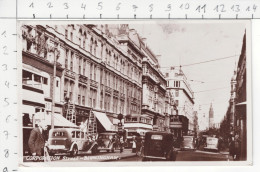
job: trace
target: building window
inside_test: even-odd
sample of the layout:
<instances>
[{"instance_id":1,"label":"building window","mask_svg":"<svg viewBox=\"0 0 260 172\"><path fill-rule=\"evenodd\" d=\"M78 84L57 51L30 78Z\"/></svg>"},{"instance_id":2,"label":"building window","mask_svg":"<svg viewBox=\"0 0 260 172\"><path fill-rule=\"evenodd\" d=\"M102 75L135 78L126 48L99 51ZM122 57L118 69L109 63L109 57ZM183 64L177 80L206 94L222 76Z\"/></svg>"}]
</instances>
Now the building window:
<instances>
[{"instance_id":1,"label":"building window","mask_svg":"<svg viewBox=\"0 0 260 172\"><path fill-rule=\"evenodd\" d=\"M119 81L116 77L116 90L118 90L118 83Z\"/></svg>"},{"instance_id":2,"label":"building window","mask_svg":"<svg viewBox=\"0 0 260 172\"><path fill-rule=\"evenodd\" d=\"M175 92L175 96L178 97L179 97L179 90L176 90Z\"/></svg>"},{"instance_id":3,"label":"building window","mask_svg":"<svg viewBox=\"0 0 260 172\"><path fill-rule=\"evenodd\" d=\"M103 70L101 68L100 73L100 83L103 84Z\"/></svg>"},{"instance_id":4,"label":"building window","mask_svg":"<svg viewBox=\"0 0 260 172\"><path fill-rule=\"evenodd\" d=\"M48 78L43 77L43 84L48 85Z\"/></svg>"},{"instance_id":5,"label":"building window","mask_svg":"<svg viewBox=\"0 0 260 172\"><path fill-rule=\"evenodd\" d=\"M83 75L85 75L86 62L86 60L84 60L83 65Z\"/></svg>"},{"instance_id":6,"label":"building window","mask_svg":"<svg viewBox=\"0 0 260 172\"><path fill-rule=\"evenodd\" d=\"M110 73L108 73L108 82L107 86L111 87L110 86Z\"/></svg>"},{"instance_id":7,"label":"building window","mask_svg":"<svg viewBox=\"0 0 260 172\"><path fill-rule=\"evenodd\" d=\"M81 105L81 95L78 95L78 104Z\"/></svg>"},{"instance_id":8,"label":"building window","mask_svg":"<svg viewBox=\"0 0 260 172\"><path fill-rule=\"evenodd\" d=\"M59 87L59 81L56 81L56 87Z\"/></svg>"},{"instance_id":9,"label":"building window","mask_svg":"<svg viewBox=\"0 0 260 172\"><path fill-rule=\"evenodd\" d=\"M100 94L100 109L104 108L103 107L103 94Z\"/></svg>"},{"instance_id":10,"label":"building window","mask_svg":"<svg viewBox=\"0 0 260 172\"><path fill-rule=\"evenodd\" d=\"M179 104L179 100L175 100L176 106L180 105Z\"/></svg>"},{"instance_id":11,"label":"building window","mask_svg":"<svg viewBox=\"0 0 260 172\"><path fill-rule=\"evenodd\" d=\"M169 81L167 81L167 85L165 86L169 87Z\"/></svg>"},{"instance_id":12,"label":"building window","mask_svg":"<svg viewBox=\"0 0 260 172\"><path fill-rule=\"evenodd\" d=\"M31 73L27 71L23 70L23 83L27 83L27 81L31 81L32 79L32 73Z\"/></svg>"},{"instance_id":13,"label":"building window","mask_svg":"<svg viewBox=\"0 0 260 172\"><path fill-rule=\"evenodd\" d=\"M96 99L93 99L93 108L96 108Z\"/></svg>"},{"instance_id":14,"label":"building window","mask_svg":"<svg viewBox=\"0 0 260 172\"><path fill-rule=\"evenodd\" d=\"M66 49L65 63L65 68L69 69L68 68L68 62L69 50Z\"/></svg>"},{"instance_id":15,"label":"building window","mask_svg":"<svg viewBox=\"0 0 260 172\"><path fill-rule=\"evenodd\" d=\"M82 105L85 105L85 96L82 96Z\"/></svg>"},{"instance_id":16,"label":"building window","mask_svg":"<svg viewBox=\"0 0 260 172\"><path fill-rule=\"evenodd\" d=\"M72 43L73 41L73 32L69 33L71 34L70 36L71 38Z\"/></svg>"},{"instance_id":17,"label":"building window","mask_svg":"<svg viewBox=\"0 0 260 172\"><path fill-rule=\"evenodd\" d=\"M41 76L34 74L34 81L40 83L41 83Z\"/></svg>"},{"instance_id":18,"label":"building window","mask_svg":"<svg viewBox=\"0 0 260 172\"><path fill-rule=\"evenodd\" d=\"M81 38L79 38L79 46L82 47L81 42Z\"/></svg>"},{"instance_id":19,"label":"building window","mask_svg":"<svg viewBox=\"0 0 260 172\"><path fill-rule=\"evenodd\" d=\"M96 81L96 66L94 64L94 81Z\"/></svg>"},{"instance_id":20,"label":"building window","mask_svg":"<svg viewBox=\"0 0 260 172\"><path fill-rule=\"evenodd\" d=\"M104 83L107 87L107 72L105 70L105 81Z\"/></svg>"},{"instance_id":21,"label":"building window","mask_svg":"<svg viewBox=\"0 0 260 172\"><path fill-rule=\"evenodd\" d=\"M70 66L70 70L73 71L73 58L74 54L75 53L71 52L71 59Z\"/></svg>"},{"instance_id":22,"label":"building window","mask_svg":"<svg viewBox=\"0 0 260 172\"><path fill-rule=\"evenodd\" d=\"M67 40L68 36L68 31L69 30L65 29L65 37Z\"/></svg>"},{"instance_id":23,"label":"building window","mask_svg":"<svg viewBox=\"0 0 260 172\"><path fill-rule=\"evenodd\" d=\"M72 101L72 97L73 95L71 91L69 94L69 98L71 102Z\"/></svg>"},{"instance_id":24,"label":"building window","mask_svg":"<svg viewBox=\"0 0 260 172\"><path fill-rule=\"evenodd\" d=\"M90 64L90 79L92 79L93 66L93 64Z\"/></svg>"},{"instance_id":25,"label":"building window","mask_svg":"<svg viewBox=\"0 0 260 172\"><path fill-rule=\"evenodd\" d=\"M79 60L79 66L78 70L80 71L78 71L80 75L81 73L81 60Z\"/></svg>"},{"instance_id":26,"label":"building window","mask_svg":"<svg viewBox=\"0 0 260 172\"><path fill-rule=\"evenodd\" d=\"M89 106L92 107L92 98L90 96L89 101Z\"/></svg>"},{"instance_id":27,"label":"building window","mask_svg":"<svg viewBox=\"0 0 260 172\"><path fill-rule=\"evenodd\" d=\"M84 37L83 42L83 47L85 50L85 46L86 42Z\"/></svg>"},{"instance_id":28,"label":"building window","mask_svg":"<svg viewBox=\"0 0 260 172\"><path fill-rule=\"evenodd\" d=\"M115 75L113 78L113 87L115 90L115 81L116 83L115 79Z\"/></svg>"}]
</instances>

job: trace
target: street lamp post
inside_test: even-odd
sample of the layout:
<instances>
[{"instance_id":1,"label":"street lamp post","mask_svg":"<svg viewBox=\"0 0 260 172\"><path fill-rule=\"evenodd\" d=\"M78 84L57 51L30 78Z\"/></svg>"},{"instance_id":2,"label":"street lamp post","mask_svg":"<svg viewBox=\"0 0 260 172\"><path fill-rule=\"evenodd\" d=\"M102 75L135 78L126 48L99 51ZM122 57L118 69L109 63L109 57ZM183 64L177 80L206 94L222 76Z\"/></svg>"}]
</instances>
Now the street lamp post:
<instances>
[{"instance_id":1,"label":"street lamp post","mask_svg":"<svg viewBox=\"0 0 260 172\"><path fill-rule=\"evenodd\" d=\"M56 42L54 42L54 46L52 50L54 54L54 63L53 78L52 93L52 105L51 120L51 129L55 128L54 127L54 116L55 110L54 112L55 106L55 95L56 79L56 64L58 53L58 43Z\"/></svg>"}]
</instances>

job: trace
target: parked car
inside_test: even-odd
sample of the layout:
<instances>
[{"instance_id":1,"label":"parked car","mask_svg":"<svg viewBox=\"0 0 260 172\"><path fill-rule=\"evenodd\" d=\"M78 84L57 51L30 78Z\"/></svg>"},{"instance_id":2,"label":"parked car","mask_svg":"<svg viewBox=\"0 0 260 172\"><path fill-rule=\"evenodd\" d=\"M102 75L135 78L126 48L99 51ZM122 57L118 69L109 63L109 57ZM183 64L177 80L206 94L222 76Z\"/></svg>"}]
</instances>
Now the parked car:
<instances>
[{"instance_id":1,"label":"parked car","mask_svg":"<svg viewBox=\"0 0 260 172\"><path fill-rule=\"evenodd\" d=\"M206 140L206 147L205 145L204 150L209 150L218 151L218 145L219 139L214 137L207 137Z\"/></svg>"},{"instance_id":2,"label":"parked car","mask_svg":"<svg viewBox=\"0 0 260 172\"><path fill-rule=\"evenodd\" d=\"M96 154L97 152L97 148L98 146L96 141L95 140L95 136L88 135L87 133L80 130L81 129L69 128L54 128L56 129L51 129L49 132L48 146L48 150L50 155L54 155L60 153L70 153L71 156L75 156L77 155L79 151L85 151L88 153Z\"/></svg>"},{"instance_id":3,"label":"parked car","mask_svg":"<svg viewBox=\"0 0 260 172\"><path fill-rule=\"evenodd\" d=\"M195 140L194 136L183 136L183 141L181 143L180 149L183 150L195 150Z\"/></svg>"},{"instance_id":4,"label":"parked car","mask_svg":"<svg viewBox=\"0 0 260 172\"><path fill-rule=\"evenodd\" d=\"M174 143L176 140L176 139L173 134L169 133L161 132L147 132L145 135L143 150L143 156L142 160L144 161L153 160L158 160L175 161L177 156L177 151L174 147Z\"/></svg>"},{"instance_id":5,"label":"parked car","mask_svg":"<svg viewBox=\"0 0 260 172\"><path fill-rule=\"evenodd\" d=\"M116 133L100 133L97 140L98 146L98 151L100 151L104 150L108 152L115 152L116 149L120 150L119 135Z\"/></svg>"}]
</instances>

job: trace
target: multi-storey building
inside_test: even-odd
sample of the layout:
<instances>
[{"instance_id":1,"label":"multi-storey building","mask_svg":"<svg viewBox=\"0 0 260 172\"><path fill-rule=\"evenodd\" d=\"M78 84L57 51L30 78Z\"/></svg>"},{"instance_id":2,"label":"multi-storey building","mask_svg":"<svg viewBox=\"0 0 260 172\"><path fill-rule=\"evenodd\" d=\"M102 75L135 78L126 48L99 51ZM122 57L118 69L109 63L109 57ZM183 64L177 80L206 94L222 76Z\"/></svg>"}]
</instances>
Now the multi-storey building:
<instances>
[{"instance_id":1,"label":"multi-storey building","mask_svg":"<svg viewBox=\"0 0 260 172\"><path fill-rule=\"evenodd\" d=\"M137 60L136 62L142 63L141 69L142 69L142 86L142 102L137 101L142 105L142 112L138 114L131 113L126 117L125 124L125 128L130 132L138 132L143 133L150 130L158 130L163 131L166 129L165 116L169 115L165 113L168 106L165 105L166 100L166 81L163 76L159 69L159 63L156 56L153 53L147 46L145 40L140 37L136 30L130 29L128 25L124 24L125 25L109 25L110 30L111 30L113 35L115 35L120 44L124 45L123 49L133 55L133 59Z\"/></svg>"},{"instance_id":2,"label":"multi-storey building","mask_svg":"<svg viewBox=\"0 0 260 172\"><path fill-rule=\"evenodd\" d=\"M247 99L247 94L251 92L247 90L247 64L246 45L246 32L244 35L242 48L238 63L237 70L237 75L236 79L237 83L236 92L237 97L236 100L236 125L238 129L241 141L241 160L246 160L247 158L247 118L248 120L247 113L247 101L251 101Z\"/></svg>"},{"instance_id":3,"label":"multi-storey building","mask_svg":"<svg viewBox=\"0 0 260 172\"><path fill-rule=\"evenodd\" d=\"M143 89L142 110L142 115L145 116L149 117L154 120L153 121L153 130L165 131L168 130L168 126L169 124L167 123L169 116L169 112L168 108L170 103L169 98L170 94L166 93L166 81L164 77L159 68L159 62L156 55L155 55L147 45L146 39L144 37L141 42L141 47L142 51L145 55L142 63L143 67L143 74L142 85Z\"/></svg>"},{"instance_id":4,"label":"multi-storey building","mask_svg":"<svg viewBox=\"0 0 260 172\"><path fill-rule=\"evenodd\" d=\"M61 96L63 80L62 81L64 68L62 67L61 63L58 62L56 68L56 73L55 82L53 77L54 69L54 56L56 56L60 62L60 50L59 42L50 33L46 32L46 28L41 26L25 25L21 27L21 37L22 75L22 102L21 109L23 124L23 142L24 140L23 149L24 154L28 153L28 141L30 134L31 129L41 120L44 120L51 124L51 110L53 95L53 85L55 85L55 92L54 99L55 97L54 112L53 116L55 120L54 127L75 127L75 125L65 119L62 115L63 105L62 96Z\"/></svg>"},{"instance_id":5,"label":"multi-storey building","mask_svg":"<svg viewBox=\"0 0 260 172\"><path fill-rule=\"evenodd\" d=\"M85 122L92 110L98 120L98 129L100 132L105 131L114 131L118 122L117 117L120 113L124 115L131 114L141 114L141 95L142 91L141 82L142 78L141 71L141 56L135 51L135 47L127 46L123 39L118 41L111 33L107 25L77 25L71 24L65 25L23 26L25 34L31 35L32 42L39 37L41 44L33 44L29 54L37 54L38 49L43 49L38 57L40 61L48 63L50 72L53 70L54 53L50 54L51 48L56 46L57 50L56 57L59 56L57 59L57 72L55 94L57 95L55 102L60 109L55 108L55 112L66 115L67 110L64 110L64 105L68 104L72 105L76 120L72 121L79 126ZM27 47L31 43L25 39L22 40ZM45 69L41 62L34 65L39 66ZM41 82L46 83L46 78L40 78ZM42 105L43 109L47 109L45 105ZM52 89L51 83L48 89ZM49 92L44 90L44 94Z\"/></svg>"},{"instance_id":6,"label":"multi-storey building","mask_svg":"<svg viewBox=\"0 0 260 172\"><path fill-rule=\"evenodd\" d=\"M174 97L175 102L177 107L177 116L171 120L170 125L171 131L178 137L183 135L194 133L194 115L193 111L194 101L194 97L193 92L191 88L185 75L181 69L177 69L173 67L169 69L165 69L164 73L167 81L167 88Z\"/></svg>"}]
</instances>

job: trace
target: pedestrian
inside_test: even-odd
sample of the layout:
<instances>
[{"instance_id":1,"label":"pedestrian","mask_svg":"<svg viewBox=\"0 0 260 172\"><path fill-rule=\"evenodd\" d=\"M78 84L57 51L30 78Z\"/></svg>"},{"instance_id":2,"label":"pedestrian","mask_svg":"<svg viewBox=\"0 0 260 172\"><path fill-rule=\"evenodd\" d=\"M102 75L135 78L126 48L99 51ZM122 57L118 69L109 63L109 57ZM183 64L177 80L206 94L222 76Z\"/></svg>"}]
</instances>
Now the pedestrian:
<instances>
[{"instance_id":1,"label":"pedestrian","mask_svg":"<svg viewBox=\"0 0 260 172\"><path fill-rule=\"evenodd\" d=\"M240 150L241 142L238 134L235 135L234 144L234 149L235 155L234 160L236 160L236 161L240 159Z\"/></svg>"},{"instance_id":2,"label":"pedestrian","mask_svg":"<svg viewBox=\"0 0 260 172\"><path fill-rule=\"evenodd\" d=\"M47 131L47 123L46 125L45 121L42 121L38 123L38 127L35 128L31 131L30 136L28 142L28 143L32 156L39 156L38 158L40 159L41 158L39 157L44 155L44 151L45 141L47 140L45 135L44 132L46 129Z\"/></svg>"},{"instance_id":3,"label":"pedestrian","mask_svg":"<svg viewBox=\"0 0 260 172\"><path fill-rule=\"evenodd\" d=\"M123 136L121 136L119 141L120 147L120 153L124 152L123 151L124 145L124 141Z\"/></svg>"},{"instance_id":4,"label":"pedestrian","mask_svg":"<svg viewBox=\"0 0 260 172\"><path fill-rule=\"evenodd\" d=\"M233 159L234 161L235 157L235 142L234 137L231 137L231 139L229 145L229 154Z\"/></svg>"},{"instance_id":5,"label":"pedestrian","mask_svg":"<svg viewBox=\"0 0 260 172\"><path fill-rule=\"evenodd\" d=\"M132 149L132 153L136 153L136 139L134 135L133 137Z\"/></svg>"},{"instance_id":6,"label":"pedestrian","mask_svg":"<svg viewBox=\"0 0 260 172\"><path fill-rule=\"evenodd\" d=\"M142 145L142 138L140 134L138 132L136 139L136 154L137 156L140 152Z\"/></svg>"}]
</instances>

